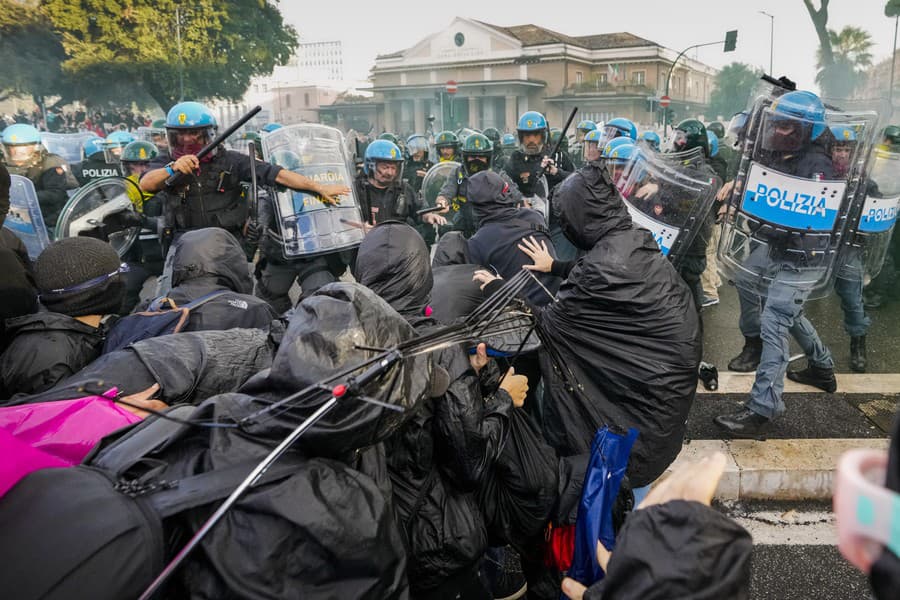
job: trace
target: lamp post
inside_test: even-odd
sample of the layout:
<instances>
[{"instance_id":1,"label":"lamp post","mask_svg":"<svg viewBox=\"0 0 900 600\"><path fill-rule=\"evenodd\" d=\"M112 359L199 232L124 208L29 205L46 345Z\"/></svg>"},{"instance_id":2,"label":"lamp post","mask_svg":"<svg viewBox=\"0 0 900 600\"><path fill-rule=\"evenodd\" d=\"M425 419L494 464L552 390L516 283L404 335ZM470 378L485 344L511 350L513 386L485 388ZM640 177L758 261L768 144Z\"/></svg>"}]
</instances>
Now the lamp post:
<instances>
[{"instance_id":1,"label":"lamp post","mask_svg":"<svg viewBox=\"0 0 900 600\"><path fill-rule=\"evenodd\" d=\"M769 74L774 76L773 67L773 60L774 38L774 15L768 13L764 11L757 11L761 14L770 18L770 61Z\"/></svg>"}]
</instances>

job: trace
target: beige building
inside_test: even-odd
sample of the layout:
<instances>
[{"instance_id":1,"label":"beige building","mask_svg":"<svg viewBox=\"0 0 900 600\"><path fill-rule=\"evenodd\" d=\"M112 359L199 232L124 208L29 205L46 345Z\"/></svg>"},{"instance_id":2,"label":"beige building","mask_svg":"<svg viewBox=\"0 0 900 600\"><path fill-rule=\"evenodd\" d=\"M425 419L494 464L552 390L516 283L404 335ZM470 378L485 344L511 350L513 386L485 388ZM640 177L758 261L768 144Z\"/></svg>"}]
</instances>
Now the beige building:
<instances>
[{"instance_id":1,"label":"beige building","mask_svg":"<svg viewBox=\"0 0 900 600\"><path fill-rule=\"evenodd\" d=\"M375 113L375 128L404 134L427 131L427 115L435 115L434 130L453 129L465 125L481 129L491 126L504 131L514 131L518 116L527 109L544 112L552 126L561 126L573 106L579 107L578 120L588 118L601 122L620 115L646 126L658 121L658 99L665 91L668 71L679 53L626 32L573 37L533 25L502 27L458 16L447 28L402 51L377 57L372 72L374 106L367 107ZM708 105L716 69L682 56L671 75L669 94L676 117L702 114ZM337 125L342 125L342 107L339 102L329 109ZM447 81L457 82L457 92L451 95L446 92Z\"/></svg>"}]
</instances>

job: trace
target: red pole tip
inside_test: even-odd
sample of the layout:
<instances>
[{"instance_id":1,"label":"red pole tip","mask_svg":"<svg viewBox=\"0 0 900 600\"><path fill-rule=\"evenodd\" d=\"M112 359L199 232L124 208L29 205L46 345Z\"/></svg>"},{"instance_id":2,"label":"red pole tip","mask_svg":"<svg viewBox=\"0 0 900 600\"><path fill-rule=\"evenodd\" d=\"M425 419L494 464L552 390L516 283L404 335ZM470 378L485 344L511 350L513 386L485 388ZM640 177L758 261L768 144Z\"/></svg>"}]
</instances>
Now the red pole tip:
<instances>
[{"instance_id":1,"label":"red pole tip","mask_svg":"<svg viewBox=\"0 0 900 600\"><path fill-rule=\"evenodd\" d=\"M333 395L335 398L339 398L346 394L348 388L343 384L339 384L333 388Z\"/></svg>"}]
</instances>

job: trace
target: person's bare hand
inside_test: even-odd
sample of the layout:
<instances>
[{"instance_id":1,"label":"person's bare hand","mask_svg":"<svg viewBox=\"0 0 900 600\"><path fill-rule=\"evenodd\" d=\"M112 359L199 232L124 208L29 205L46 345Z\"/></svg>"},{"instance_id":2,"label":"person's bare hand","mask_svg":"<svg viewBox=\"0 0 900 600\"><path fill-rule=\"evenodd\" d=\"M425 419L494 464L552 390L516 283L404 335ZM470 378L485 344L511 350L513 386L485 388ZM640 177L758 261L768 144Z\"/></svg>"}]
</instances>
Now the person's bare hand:
<instances>
[{"instance_id":1,"label":"person's bare hand","mask_svg":"<svg viewBox=\"0 0 900 600\"><path fill-rule=\"evenodd\" d=\"M348 186L341 184L327 184L319 186L318 195L322 202L329 205L336 205L340 204L340 200L339 196L348 195L352 192Z\"/></svg>"},{"instance_id":2,"label":"person's bare hand","mask_svg":"<svg viewBox=\"0 0 900 600\"><path fill-rule=\"evenodd\" d=\"M424 177L428 174L427 173L426 171L422 169L418 169L415 174L419 177Z\"/></svg>"},{"instance_id":3,"label":"person's bare hand","mask_svg":"<svg viewBox=\"0 0 900 600\"><path fill-rule=\"evenodd\" d=\"M556 175L558 171L555 161L549 157L545 156L541 162L541 167L546 170L552 175Z\"/></svg>"},{"instance_id":4,"label":"person's bare hand","mask_svg":"<svg viewBox=\"0 0 900 600\"><path fill-rule=\"evenodd\" d=\"M180 157L172 163L171 167L175 171L188 175L196 171L200 168L200 164L199 160L195 155L189 154Z\"/></svg>"},{"instance_id":5,"label":"person's bare hand","mask_svg":"<svg viewBox=\"0 0 900 600\"><path fill-rule=\"evenodd\" d=\"M500 277L489 272L489 271L480 269L475 271L473 275L473 281L477 281L481 284L479 289L483 290L488 284L496 279L502 279Z\"/></svg>"},{"instance_id":6,"label":"person's bare hand","mask_svg":"<svg viewBox=\"0 0 900 600\"><path fill-rule=\"evenodd\" d=\"M425 213L422 217L423 222L434 225L442 226L447 224L447 219L440 214L436 213Z\"/></svg>"},{"instance_id":7,"label":"person's bare hand","mask_svg":"<svg viewBox=\"0 0 900 600\"><path fill-rule=\"evenodd\" d=\"M481 369L487 365L490 359L487 355L486 344L484 343L479 343L476 348L476 353L469 356L470 365L476 373L480 373Z\"/></svg>"},{"instance_id":8,"label":"person's bare hand","mask_svg":"<svg viewBox=\"0 0 900 600\"><path fill-rule=\"evenodd\" d=\"M635 196L639 199L646 199L654 195L658 192L659 188L658 184L652 183L648 183L638 189Z\"/></svg>"},{"instance_id":9,"label":"person's bare hand","mask_svg":"<svg viewBox=\"0 0 900 600\"><path fill-rule=\"evenodd\" d=\"M681 465L664 480L653 488L636 510L643 509L656 504L662 504L671 500L682 500L695 501L709 506L722 476L726 465L726 458L724 454L717 452L698 461Z\"/></svg>"},{"instance_id":10,"label":"person's bare hand","mask_svg":"<svg viewBox=\"0 0 900 600\"><path fill-rule=\"evenodd\" d=\"M519 249L532 259L534 264L530 265L523 265L524 269L540 272L548 273L552 270L553 259L549 252L547 244L543 239L539 244L532 235L527 238L523 238L518 246Z\"/></svg>"},{"instance_id":11,"label":"person's bare hand","mask_svg":"<svg viewBox=\"0 0 900 600\"><path fill-rule=\"evenodd\" d=\"M721 187L715 198L721 202L726 202L731 195L734 185L734 181L732 180L727 182Z\"/></svg>"},{"instance_id":12,"label":"person's bare hand","mask_svg":"<svg viewBox=\"0 0 900 600\"><path fill-rule=\"evenodd\" d=\"M441 206L444 208L440 211L438 211L438 214L444 214L448 213L450 209L449 202L446 198L442 196L438 196L435 203L436 206Z\"/></svg>"},{"instance_id":13,"label":"person's bare hand","mask_svg":"<svg viewBox=\"0 0 900 600\"><path fill-rule=\"evenodd\" d=\"M168 405L160 400L151 398L158 392L160 388L159 384L155 384L144 390L118 399L119 404L126 410L133 413L142 418L145 418L151 414L147 409L155 411L160 411L168 408Z\"/></svg>"},{"instance_id":14,"label":"person's bare hand","mask_svg":"<svg viewBox=\"0 0 900 600\"><path fill-rule=\"evenodd\" d=\"M499 387L505 390L511 397L513 404L516 408L521 408L524 404L527 393L529 389L527 376L515 374L514 368L510 367L500 383Z\"/></svg>"}]
</instances>

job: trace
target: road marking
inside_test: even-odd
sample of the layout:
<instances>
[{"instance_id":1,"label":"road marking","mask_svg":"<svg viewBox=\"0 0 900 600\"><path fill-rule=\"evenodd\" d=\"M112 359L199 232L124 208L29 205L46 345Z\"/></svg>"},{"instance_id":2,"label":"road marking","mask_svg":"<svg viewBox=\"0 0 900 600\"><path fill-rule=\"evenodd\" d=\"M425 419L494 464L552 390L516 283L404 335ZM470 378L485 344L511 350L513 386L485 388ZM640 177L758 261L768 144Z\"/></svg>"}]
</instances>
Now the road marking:
<instances>
[{"instance_id":1,"label":"road marking","mask_svg":"<svg viewBox=\"0 0 900 600\"><path fill-rule=\"evenodd\" d=\"M836 377L838 386L836 393L861 394L900 394L900 374L895 373L885 374L878 373L850 374L838 373ZM755 379L755 373L742 373L727 371L719 371L719 388L714 392L707 391L702 384L698 384L698 393L705 394L740 394L749 393ZM817 388L800 384L785 378L784 391L788 393L824 393Z\"/></svg>"}]
</instances>

